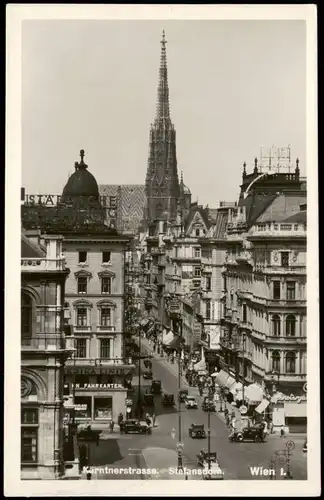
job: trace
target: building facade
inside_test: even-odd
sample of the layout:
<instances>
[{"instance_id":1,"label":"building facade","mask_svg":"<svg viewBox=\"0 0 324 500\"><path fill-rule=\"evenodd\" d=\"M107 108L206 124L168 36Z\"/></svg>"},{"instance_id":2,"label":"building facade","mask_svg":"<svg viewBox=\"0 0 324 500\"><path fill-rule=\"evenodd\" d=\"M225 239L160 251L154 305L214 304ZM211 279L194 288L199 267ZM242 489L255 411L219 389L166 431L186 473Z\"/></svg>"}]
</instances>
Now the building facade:
<instances>
[{"instance_id":1,"label":"building facade","mask_svg":"<svg viewBox=\"0 0 324 500\"><path fill-rule=\"evenodd\" d=\"M222 348L221 365L237 380L247 384L255 382L262 386L266 393L280 392L286 395L305 395L303 390L306 379L306 343L306 192L305 183L300 179L298 161L294 173L281 172L271 173L267 176L260 175L256 159L253 174L247 175L244 167L240 198L237 208L231 210L226 231L227 250L223 271L223 298L221 344Z\"/></svg>"},{"instance_id":2,"label":"building facade","mask_svg":"<svg viewBox=\"0 0 324 500\"><path fill-rule=\"evenodd\" d=\"M58 235L54 236L46 235L41 240L40 231L23 232L21 242L21 479L55 479L62 478L65 472L64 468L63 403L63 390L64 368L67 358L73 354L73 342L64 335L64 303L66 278L70 274L62 254L62 236Z\"/></svg>"}]
</instances>

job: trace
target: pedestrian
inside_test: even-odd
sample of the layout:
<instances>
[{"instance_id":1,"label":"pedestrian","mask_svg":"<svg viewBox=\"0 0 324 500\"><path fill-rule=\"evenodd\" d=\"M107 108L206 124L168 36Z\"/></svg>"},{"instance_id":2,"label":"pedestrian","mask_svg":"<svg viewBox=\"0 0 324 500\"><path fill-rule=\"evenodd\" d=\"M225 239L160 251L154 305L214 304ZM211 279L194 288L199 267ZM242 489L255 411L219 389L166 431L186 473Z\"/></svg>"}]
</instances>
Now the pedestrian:
<instances>
[{"instance_id":1,"label":"pedestrian","mask_svg":"<svg viewBox=\"0 0 324 500\"><path fill-rule=\"evenodd\" d=\"M120 412L118 416L118 425L120 426L123 421L124 418L122 412Z\"/></svg>"},{"instance_id":2,"label":"pedestrian","mask_svg":"<svg viewBox=\"0 0 324 500\"><path fill-rule=\"evenodd\" d=\"M282 424L281 428L280 433L281 438L283 438L285 434L284 426Z\"/></svg>"},{"instance_id":3,"label":"pedestrian","mask_svg":"<svg viewBox=\"0 0 324 500\"><path fill-rule=\"evenodd\" d=\"M110 423L110 432L113 433L114 427L114 420L111 420Z\"/></svg>"},{"instance_id":4,"label":"pedestrian","mask_svg":"<svg viewBox=\"0 0 324 500\"><path fill-rule=\"evenodd\" d=\"M227 408L228 407L225 407L224 414L225 417L227 417L229 412Z\"/></svg>"},{"instance_id":5,"label":"pedestrian","mask_svg":"<svg viewBox=\"0 0 324 500\"><path fill-rule=\"evenodd\" d=\"M155 413L153 413L152 417L153 427L155 427L156 417Z\"/></svg>"}]
</instances>

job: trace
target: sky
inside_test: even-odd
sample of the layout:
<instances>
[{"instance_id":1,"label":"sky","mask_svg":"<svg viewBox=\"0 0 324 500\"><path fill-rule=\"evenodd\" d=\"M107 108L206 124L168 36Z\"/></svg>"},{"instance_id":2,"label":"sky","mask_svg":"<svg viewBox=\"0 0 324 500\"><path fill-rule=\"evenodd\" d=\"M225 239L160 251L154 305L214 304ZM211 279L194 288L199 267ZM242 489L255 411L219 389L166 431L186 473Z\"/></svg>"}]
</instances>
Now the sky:
<instances>
[{"instance_id":1,"label":"sky","mask_svg":"<svg viewBox=\"0 0 324 500\"><path fill-rule=\"evenodd\" d=\"M178 172L183 171L184 181L192 193L192 200L216 208L219 201L234 201L238 199L243 162L247 162L247 171L252 171L254 157L259 156L261 147L290 145L293 164L298 156L302 175L306 175L306 21L190 20L139 21L135 20L24 20L22 24L22 185L28 193L47 193L60 194L79 157L80 148L85 150L85 161L99 184L144 184L148 160L149 130L155 116L162 29L166 34L171 118L177 132L177 150Z\"/></svg>"}]
</instances>

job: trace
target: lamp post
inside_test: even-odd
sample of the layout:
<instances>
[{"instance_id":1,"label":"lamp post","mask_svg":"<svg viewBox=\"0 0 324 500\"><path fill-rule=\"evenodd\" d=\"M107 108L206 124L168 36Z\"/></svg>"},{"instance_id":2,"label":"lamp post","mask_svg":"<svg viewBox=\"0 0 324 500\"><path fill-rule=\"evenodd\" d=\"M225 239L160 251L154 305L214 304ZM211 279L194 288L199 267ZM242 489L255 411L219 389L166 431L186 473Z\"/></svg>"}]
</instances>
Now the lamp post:
<instances>
[{"instance_id":1,"label":"lamp post","mask_svg":"<svg viewBox=\"0 0 324 500\"><path fill-rule=\"evenodd\" d=\"M142 417L142 411L141 392L141 337L142 337L141 333L141 328L139 328L139 347L138 366L138 389L137 408L139 417Z\"/></svg>"},{"instance_id":2,"label":"lamp post","mask_svg":"<svg viewBox=\"0 0 324 500\"><path fill-rule=\"evenodd\" d=\"M179 445L181 442L181 426L182 422L181 419L181 384L181 344L178 349L178 404L179 405L178 412L178 437ZM182 470L183 472L182 456L183 446L182 447L180 446L178 450L178 471ZM180 332L180 341L182 338L182 318L178 318L178 325L180 325L179 334Z\"/></svg>"},{"instance_id":3,"label":"lamp post","mask_svg":"<svg viewBox=\"0 0 324 500\"><path fill-rule=\"evenodd\" d=\"M242 384L242 392L243 406L245 403L244 384L245 382L245 339L246 335L244 331L243 330L242 337L242 367L243 371Z\"/></svg>"},{"instance_id":4,"label":"lamp post","mask_svg":"<svg viewBox=\"0 0 324 500\"><path fill-rule=\"evenodd\" d=\"M208 475L210 475L211 462L210 451L211 425L210 416L211 412L210 408L212 397L212 380L210 376L208 379L208 428L208 440L207 444L208 448L207 447L208 459Z\"/></svg>"}]
</instances>

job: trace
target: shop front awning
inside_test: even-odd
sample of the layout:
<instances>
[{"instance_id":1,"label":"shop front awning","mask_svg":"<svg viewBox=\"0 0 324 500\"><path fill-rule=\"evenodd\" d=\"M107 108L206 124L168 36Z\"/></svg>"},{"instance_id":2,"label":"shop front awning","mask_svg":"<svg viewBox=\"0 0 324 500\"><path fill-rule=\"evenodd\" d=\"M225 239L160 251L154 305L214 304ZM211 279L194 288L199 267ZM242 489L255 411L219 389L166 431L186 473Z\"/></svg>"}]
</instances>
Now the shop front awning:
<instances>
[{"instance_id":1,"label":"shop front awning","mask_svg":"<svg viewBox=\"0 0 324 500\"><path fill-rule=\"evenodd\" d=\"M232 377L229 375L226 381L225 386L230 391L232 387L236 384L236 380Z\"/></svg>"},{"instance_id":2,"label":"shop front awning","mask_svg":"<svg viewBox=\"0 0 324 500\"><path fill-rule=\"evenodd\" d=\"M172 349L176 350L180 348L185 341L184 339L176 335L175 334L173 339L167 347L170 349Z\"/></svg>"},{"instance_id":3,"label":"shop front awning","mask_svg":"<svg viewBox=\"0 0 324 500\"><path fill-rule=\"evenodd\" d=\"M224 387L226 386L226 380L227 380L229 376L228 373L223 370L220 370L216 375L214 378L215 381L219 386Z\"/></svg>"},{"instance_id":4,"label":"shop front awning","mask_svg":"<svg viewBox=\"0 0 324 500\"><path fill-rule=\"evenodd\" d=\"M258 405L264 398L264 392L261 386L258 385L254 383L250 385L245 389L245 397L249 404L254 405Z\"/></svg>"},{"instance_id":5,"label":"shop front awning","mask_svg":"<svg viewBox=\"0 0 324 500\"><path fill-rule=\"evenodd\" d=\"M201 360L197 363L194 365L193 369L198 372L201 371L206 371L206 364L205 360L201 359L203 360Z\"/></svg>"},{"instance_id":6,"label":"shop front awning","mask_svg":"<svg viewBox=\"0 0 324 500\"><path fill-rule=\"evenodd\" d=\"M165 346L169 346L173 340L174 338L174 333L170 330L168 331L163 331L162 338L162 344Z\"/></svg>"},{"instance_id":7,"label":"shop front awning","mask_svg":"<svg viewBox=\"0 0 324 500\"><path fill-rule=\"evenodd\" d=\"M235 395L240 392L242 392L243 386L241 382L237 382L231 386L230 391L233 395Z\"/></svg>"},{"instance_id":8,"label":"shop front awning","mask_svg":"<svg viewBox=\"0 0 324 500\"><path fill-rule=\"evenodd\" d=\"M255 409L256 412L260 414L264 412L268 406L269 404L269 400L265 399L263 399L259 405Z\"/></svg>"}]
</instances>

